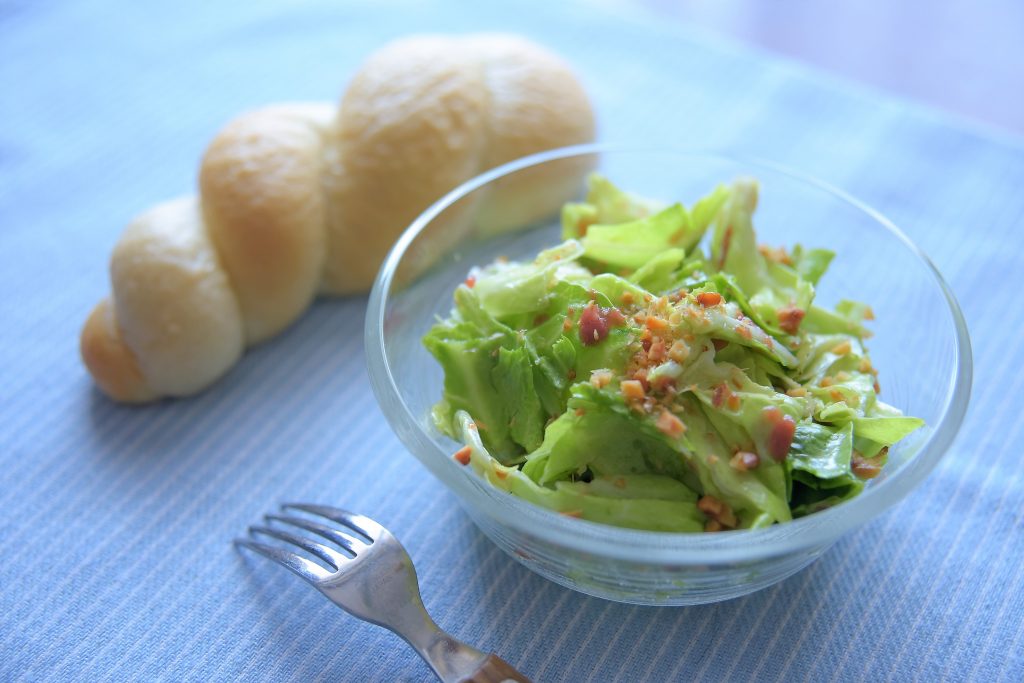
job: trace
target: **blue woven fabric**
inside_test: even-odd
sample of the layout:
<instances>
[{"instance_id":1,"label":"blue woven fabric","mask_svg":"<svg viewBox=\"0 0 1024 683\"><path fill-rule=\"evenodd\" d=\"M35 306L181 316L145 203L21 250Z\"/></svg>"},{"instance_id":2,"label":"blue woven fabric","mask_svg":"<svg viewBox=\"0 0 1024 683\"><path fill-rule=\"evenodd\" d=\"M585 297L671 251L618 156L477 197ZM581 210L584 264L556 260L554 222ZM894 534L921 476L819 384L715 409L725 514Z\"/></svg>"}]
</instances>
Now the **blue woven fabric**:
<instances>
[{"instance_id":1,"label":"blue woven fabric","mask_svg":"<svg viewBox=\"0 0 1024 683\"><path fill-rule=\"evenodd\" d=\"M235 553L229 541L278 501L293 499L341 504L377 517L403 540L416 562L426 603L440 624L482 648L495 650L538 681L793 680L1023 680L1024 667L1024 484L1021 473L1024 313L1017 290L1024 284L1024 144L675 26L603 4L536 2L425 6L418 3L115 2L37 3L17 0L0 5L0 659L0 680L425 680L430 673L394 635L346 616L289 573ZM901 505L838 544L810 568L766 591L726 603L686 609L639 608L583 597L535 576L496 550L390 432L368 389L361 338L364 298L319 302L297 326L249 353L227 379L197 398L140 408L117 407L94 390L77 356L78 330L88 310L107 290L107 255L127 219L155 201L193 190L198 156L215 130L238 111L270 101L336 98L358 61L387 38L415 31L462 31L498 28L521 32L552 46L575 64L597 104L601 139L735 148L816 174L879 207L928 252L959 295L974 339L976 366L975 394L960 440L938 469Z\"/></svg>"}]
</instances>

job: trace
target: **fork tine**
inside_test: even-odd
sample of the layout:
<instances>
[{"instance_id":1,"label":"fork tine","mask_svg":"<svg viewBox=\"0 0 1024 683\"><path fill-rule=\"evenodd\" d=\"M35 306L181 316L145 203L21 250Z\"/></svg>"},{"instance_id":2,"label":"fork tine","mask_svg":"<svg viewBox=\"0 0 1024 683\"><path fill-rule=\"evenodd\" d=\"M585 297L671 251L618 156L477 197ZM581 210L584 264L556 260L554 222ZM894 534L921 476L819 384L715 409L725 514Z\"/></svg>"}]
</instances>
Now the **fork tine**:
<instances>
[{"instance_id":1,"label":"fork tine","mask_svg":"<svg viewBox=\"0 0 1024 683\"><path fill-rule=\"evenodd\" d=\"M286 503L282 505L282 509L293 509L302 511L322 517L351 528L372 540L380 536L384 530L382 526L370 518L331 506L295 503Z\"/></svg>"},{"instance_id":2,"label":"fork tine","mask_svg":"<svg viewBox=\"0 0 1024 683\"><path fill-rule=\"evenodd\" d=\"M369 547L366 543L337 529L304 518L282 515L267 514L265 519L297 527L314 533L333 542L354 555L355 555Z\"/></svg>"},{"instance_id":3,"label":"fork tine","mask_svg":"<svg viewBox=\"0 0 1024 683\"><path fill-rule=\"evenodd\" d=\"M272 546L246 539L235 539L234 544L239 547L243 547L258 553L287 568L307 581L313 584L330 577L332 573L314 562L298 555Z\"/></svg>"},{"instance_id":4,"label":"fork tine","mask_svg":"<svg viewBox=\"0 0 1024 683\"><path fill-rule=\"evenodd\" d=\"M294 545L320 558L336 569L340 568L349 558L329 547L306 538L280 529L260 525L260 526L249 526L250 533L269 536Z\"/></svg>"}]
</instances>

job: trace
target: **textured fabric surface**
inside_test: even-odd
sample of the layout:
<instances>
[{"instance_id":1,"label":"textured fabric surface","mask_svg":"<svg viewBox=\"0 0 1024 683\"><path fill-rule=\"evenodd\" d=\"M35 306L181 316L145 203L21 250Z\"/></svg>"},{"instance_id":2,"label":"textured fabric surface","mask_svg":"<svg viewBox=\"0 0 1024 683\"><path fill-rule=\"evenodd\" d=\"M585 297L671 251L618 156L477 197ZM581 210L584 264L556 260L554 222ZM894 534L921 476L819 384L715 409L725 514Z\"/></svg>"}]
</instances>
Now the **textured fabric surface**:
<instances>
[{"instance_id":1,"label":"textured fabric surface","mask_svg":"<svg viewBox=\"0 0 1024 683\"><path fill-rule=\"evenodd\" d=\"M606 5L541 2L523 4L309 3L111 2L39 3L16 0L0 5L0 530L0 680L426 680L430 673L394 635L346 616L289 573L234 552L229 540L280 500L339 503L376 517L402 539L416 562L426 603L440 624L482 648L495 650L537 681L692 680L1021 680L1024 676L1024 487L1021 474L1022 309L1017 291L1024 282L1024 145L789 64ZM77 356L78 329L92 304L107 291L106 261L124 222L152 202L192 190L198 156L214 131L237 111L269 101L336 98L360 58L387 38L414 31L461 31L502 28L525 33L557 49L575 64L597 104L602 139L735 148L813 173L856 194L894 218L932 257L963 303L975 349L975 392L960 440L936 471L904 503L838 544L807 570L766 591L727 603L682 609L639 608L584 597L538 578L499 552L473 527L449 493L398 444L370 395L362 348L363 298L321 302L293 329L248 354L227 379L197 398L141 408L115 406L94 390Z\"/></svg>"}]
</instances>

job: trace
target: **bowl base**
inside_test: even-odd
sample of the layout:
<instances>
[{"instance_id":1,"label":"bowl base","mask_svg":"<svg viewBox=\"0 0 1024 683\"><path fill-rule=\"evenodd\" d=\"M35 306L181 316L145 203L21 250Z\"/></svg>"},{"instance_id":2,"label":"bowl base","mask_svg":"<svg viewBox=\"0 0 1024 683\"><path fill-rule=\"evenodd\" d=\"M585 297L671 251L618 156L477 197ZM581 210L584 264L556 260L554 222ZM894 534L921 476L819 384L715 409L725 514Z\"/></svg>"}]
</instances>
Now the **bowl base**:
<instances>
[{"instance_id":1,"label":"bowl base","mask_svg":"<svg viewBox=\"0 0 1024 683\"><path fill-rule=\"evenodd\" d=\"M560 585L588 595L617 602L649 606L689 606L724 601L752 593L784 580L809 565L829 548L829 544L785 555L729 564L703 565L666 565L644 564L552 547L536 539L509 533L508 529L479 516L472 519L489 539L513 559L537 574Z\"/></svg>"}]
</instances>

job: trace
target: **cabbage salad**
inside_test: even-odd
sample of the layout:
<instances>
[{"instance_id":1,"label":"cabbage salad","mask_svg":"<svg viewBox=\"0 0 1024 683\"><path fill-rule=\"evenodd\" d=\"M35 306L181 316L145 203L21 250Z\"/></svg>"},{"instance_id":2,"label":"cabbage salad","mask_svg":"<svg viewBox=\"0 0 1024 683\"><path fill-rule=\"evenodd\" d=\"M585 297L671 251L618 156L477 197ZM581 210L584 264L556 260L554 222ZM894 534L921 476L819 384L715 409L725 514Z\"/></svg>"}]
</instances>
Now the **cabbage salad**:
<instances>
[{"instance_id":1,"label":"cabbage salad","mask_svg":"<svg viewBox=\"0 0 1024 683\"><path fill-rule=\"evenodd\" d=\"M561 242L527 262L500 261L474 269L454 293L454 309L427 332L422 342L444 369L444 394L432 413L439 431L466 445L453 456L500 490L565 515L616 526L659 531L696 532L765 527L818 511L855 497L885 464L888 448L924 423L879 400L877 374L865 347L872 310L851 300L829 309L814 304L815 288L835 254L825 249L758 245L752 221L758 198L757 182L748 178L719 186L689 209L678 203L666 204L625 192L594 174L585 201L563 206Z\"/></svg>"}]
</instances>

